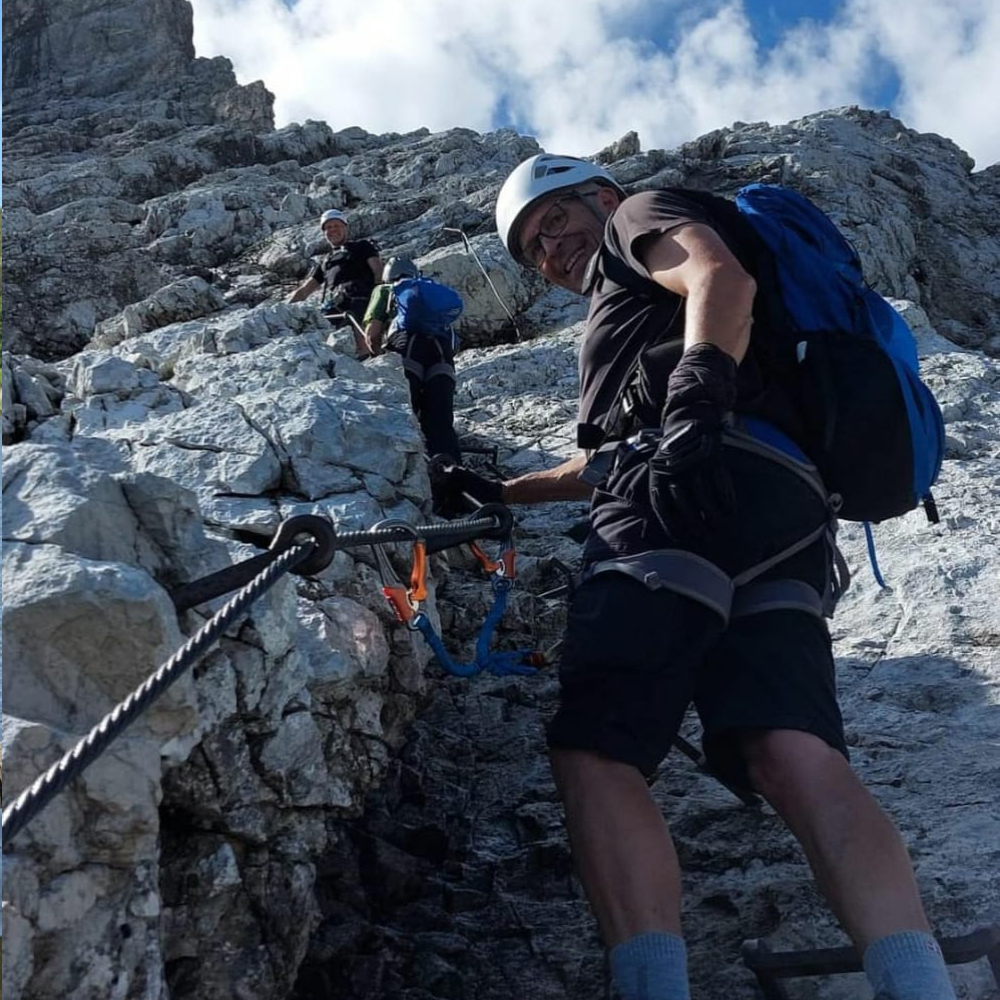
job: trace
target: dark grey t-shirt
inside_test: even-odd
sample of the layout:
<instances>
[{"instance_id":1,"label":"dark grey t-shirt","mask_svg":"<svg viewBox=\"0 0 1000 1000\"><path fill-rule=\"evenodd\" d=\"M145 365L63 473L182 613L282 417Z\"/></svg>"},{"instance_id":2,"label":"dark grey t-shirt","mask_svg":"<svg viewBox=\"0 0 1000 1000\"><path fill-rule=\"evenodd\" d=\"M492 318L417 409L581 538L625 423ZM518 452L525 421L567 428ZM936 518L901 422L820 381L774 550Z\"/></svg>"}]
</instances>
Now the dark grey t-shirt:
<instances>
[{"instance_id":1,"label":"dark grey t-shirt","mask_svg":"<svg viewBox=\"0 0 1000 1000\"><path fill-rule=\"evenodd\" d=\"M646 347L657 344L644 362L657 397L656 413L648 415L646 422L656 424L666 393L666 380L682 355L685 318L685 299L651 283L646 295L643 286L651 280L648 271L635 254L641 238L661 234L688 223L701 223L714 228L747 271L759 280L753 232L730 201L701 192L665 189L632 195L624 200L607 222L604 251L596 256L586 289L592 294L587 326L579 357L580 394L579 415L579 444L586 448L597 447L603 431L616 415L615 405ZM770 420L794 437L798 437L798 421L787 393L768 376L767 323L755 304L750 348L739 369L737 410ZM634 282L640 291L612 279L623 263L635 275ZM618 268L612 267L607 254L619 259Z\"/></svg>"},{"instance_id":2,"label":"dark grey t-shirt","mask_svg":"<svg viewBox=\"0 0 1000 1000\"><path fill-rule=\"evenodd\" d=\"M314 268L311 274L313 280L323 285L324 299L336 299L339 292L344 297L368 299L376 283L368 259L379 256L379 248L373 241L362 239L347 242L329 252Z\"/></svg>"}]
</instances>

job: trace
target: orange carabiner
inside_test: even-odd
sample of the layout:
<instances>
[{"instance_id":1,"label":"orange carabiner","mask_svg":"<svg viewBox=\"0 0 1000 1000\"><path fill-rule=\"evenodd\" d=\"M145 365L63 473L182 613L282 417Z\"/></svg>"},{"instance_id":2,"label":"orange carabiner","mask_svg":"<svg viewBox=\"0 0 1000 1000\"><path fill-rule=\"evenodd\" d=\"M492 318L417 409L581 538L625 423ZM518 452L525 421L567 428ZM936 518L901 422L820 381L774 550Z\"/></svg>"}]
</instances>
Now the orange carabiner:
<instances>
[{"instance_id":1,"label":"orange carabiner","mask_svg":"<svg viewBox=\"0 0 1000 1000\"><path fill-rule=\"evenodd\" d=\"M414 559L408 588L401 582L383 548L383 542L372 546L382 583L382 592L393 609L398 620L410 626L419 611L420 603L427 598L426 575L426 545L413 525L400 519L385 519L375 524L372 529L400 528L406 530L413 537Z\"/></svg>"},{"instance_id":2,"label":"orange carabiner","mask_svg":"<svg viewBox=\"0 0 1000 1000\"><path fill-rule=\"evenodd\" d=\"M480 547L476 542L469 542L468 546L471 552L480 564L486 573L491 574L495 573L502 568L502 564L491 559Z\"/></svg>"},{"instance_id":3,"label":"orange carabiner","mask_svg":"<svg viewBox=\"0 0 1000 1000\"><path fill-rule=\"evenodd\" d=\"M426 544L424 540L418 536L413 549L413 565L411 571L409 590L409 595L412 600L418 602L425 601L427 596L426 577L427 561Z\"/></svg>"},{"instance_id":4,"label":"orange carabiner","mask_svg":"<svg viewBox=\"0 0 1000 1000\"><path fill-rule=\"evenodd\" d=\"M500 542L496 560L491 558L474 542L468 543L471 552L483 568L485 572L513 582L515 575L515 551L512 540L509 536Z\"/></svg>"}]
</instances>

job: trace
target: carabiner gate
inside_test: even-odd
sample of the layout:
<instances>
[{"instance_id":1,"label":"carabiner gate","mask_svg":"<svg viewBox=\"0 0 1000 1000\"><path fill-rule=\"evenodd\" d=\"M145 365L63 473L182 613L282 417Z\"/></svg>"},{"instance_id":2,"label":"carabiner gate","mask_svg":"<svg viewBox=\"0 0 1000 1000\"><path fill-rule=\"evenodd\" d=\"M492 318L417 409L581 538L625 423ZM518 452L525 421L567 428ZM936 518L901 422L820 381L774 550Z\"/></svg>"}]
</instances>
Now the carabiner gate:
<instances>
[{"instance_id":1,"label":"carabiner gate","mask_svg":"<svg viewBox=\"0 0 1000 1000\"><path fill-rule=\"evenodd\" d=\"M508 535L499 542L495 558L491 558L476 542L468 543L469 549L487 574L495 577L500 580L505 580L512 584L515 577L515 551L512 536Z\"/></svg>"},{"instance_id":2,"label":"carabiner gate","mask_svg":"<svg viewBox=\"0 0 1000 1000\"><path fill-rule=\"evenodd\" d=\"M387 543L372 544L378 570L382 583L382 591L396 615L397 619L412 629L420 627L414 622L418 615L421 602L427 598L426 575L426 543L413 525L401 519L384 519L373 526L372 530L391 528L404 529L413 539L413 562L408 586L403 584L394 569L384 548Z\"/></svg>"}]
</instances>

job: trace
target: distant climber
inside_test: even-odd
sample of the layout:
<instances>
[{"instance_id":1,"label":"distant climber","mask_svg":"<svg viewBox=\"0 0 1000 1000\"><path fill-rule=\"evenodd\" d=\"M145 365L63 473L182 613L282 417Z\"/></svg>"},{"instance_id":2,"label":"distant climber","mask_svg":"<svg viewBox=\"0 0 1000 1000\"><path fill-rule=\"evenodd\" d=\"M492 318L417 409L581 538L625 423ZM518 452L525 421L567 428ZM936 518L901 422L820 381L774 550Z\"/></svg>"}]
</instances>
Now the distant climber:
<instances>
[{"instance_id":1,"label":"distant climber","mask_svg":"<svg viewBox=\"0 0 1000 1000\"><path fill-rule=\"evenodd\" d=\"M421 278L416 264L406 257L390 257L382 271L382 283L375 287L363 317L367 349L376 356L385 348L401 355L404 370L410 389L412 407L420 422L429 455L443 454L459 461L459 447L454 425L454 397L455 381L454 352L457 340L452 325L462 310L462 299L453 289L429 278Z\"/></svg>"},{"instance_id":2,"label":"distant climber","mask_svg":"<svg viewBox=\"0 0 1000 1000\"><path fill-rule=\"evenodd\" d=\"M325 315L334 316L340 313L348 317L353 329L358 358L363 361L369 354L361 328L364 312L374 287L381 277L383 267L377 243L367 239L348 240L349 224L346 214L338 209L330 209L321 214L319 226L332 249L285 301L291 303L303 300L320 288L324 291L322 308Z\"/></svg>"}]
</instances>

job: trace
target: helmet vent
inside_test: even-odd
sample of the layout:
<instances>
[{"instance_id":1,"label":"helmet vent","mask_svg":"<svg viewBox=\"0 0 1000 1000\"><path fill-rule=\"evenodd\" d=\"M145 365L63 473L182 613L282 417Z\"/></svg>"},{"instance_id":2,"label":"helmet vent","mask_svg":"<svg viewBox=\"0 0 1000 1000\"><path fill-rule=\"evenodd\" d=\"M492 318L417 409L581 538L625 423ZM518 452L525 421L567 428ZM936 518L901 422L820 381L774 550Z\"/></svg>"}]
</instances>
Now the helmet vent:
<instances>
[{"instance_id":1,"label":"helmet vent","mask_svg":"<svg viewBox=\"0 0 1000 1000\"><path fill-rule=\"evenodd\" d=\"M549 167L541 165L535 170L534 175L536 179L544 177L563 173L576 168L574 166L564 165L560 165Z\"/></svg>"}]
</instances>

